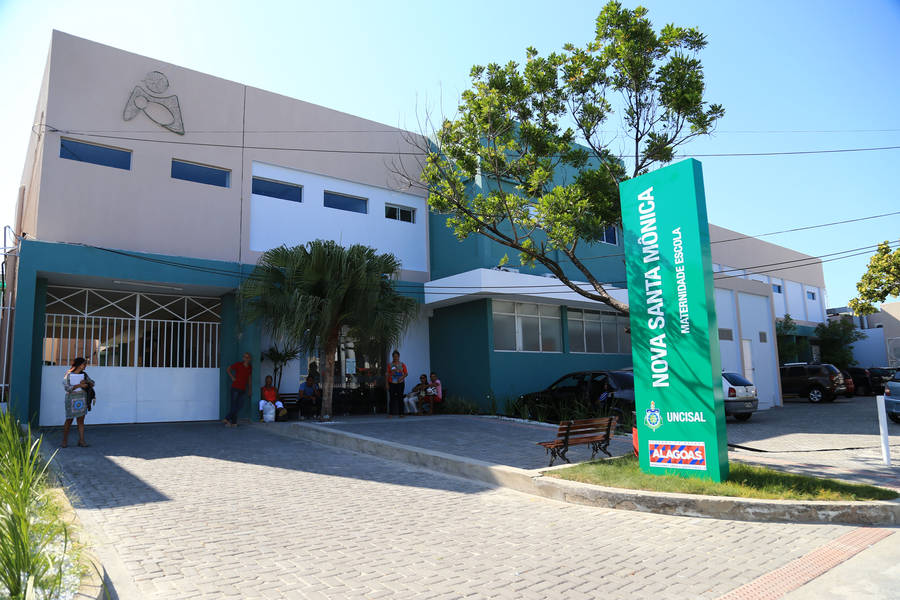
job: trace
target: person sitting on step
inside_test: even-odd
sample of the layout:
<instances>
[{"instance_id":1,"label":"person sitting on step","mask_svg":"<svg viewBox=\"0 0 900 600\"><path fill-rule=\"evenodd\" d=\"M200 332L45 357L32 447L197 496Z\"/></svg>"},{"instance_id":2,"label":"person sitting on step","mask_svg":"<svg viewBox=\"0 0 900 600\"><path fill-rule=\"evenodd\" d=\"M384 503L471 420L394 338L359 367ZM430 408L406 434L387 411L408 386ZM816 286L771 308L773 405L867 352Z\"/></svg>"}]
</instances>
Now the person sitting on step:
<instances>
[{"instance_id":1,"label":"person sitting on step","mask_svg":"<svg viewBox=\"0 0 900 600\"><path fill-rule=\"evenodd\" d=\"M265 379L265 384L261 389L259 407L261 419L266 422L270 422L264 418L269 409L273 414L272 420L278 417L282 418L288 413L282 401L278 399L278 389L273 386L273 379L271 375L267 375Z\"/></svg>"}]
</instances>

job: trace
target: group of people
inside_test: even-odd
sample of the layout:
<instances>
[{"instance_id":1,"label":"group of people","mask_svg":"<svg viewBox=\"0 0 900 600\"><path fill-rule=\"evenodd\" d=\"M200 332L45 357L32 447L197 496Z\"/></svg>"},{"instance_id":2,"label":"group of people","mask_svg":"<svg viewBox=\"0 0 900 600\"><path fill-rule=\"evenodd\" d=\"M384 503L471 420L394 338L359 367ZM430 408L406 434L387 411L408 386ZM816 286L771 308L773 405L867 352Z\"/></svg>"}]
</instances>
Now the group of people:
<instances>
[{"instance_id":1,"label":"group of people","mask_svg":"<svg viewBox=\"0 0 900 600\"><path fill-rule=\"evenodd\" d=\"M389 366L389 406L388 417L397 416L402 417L406 414L420 415L427 406L427 412L433 414L438 403L442 402L443 396L442 385L435 372L431 372L430 379L424 374L420 375L419 382L409 393L405 393L405 382L408 375L408 370L405 364L400 361L399 351L395 350L392 355L392 361Z\"/></svg>"},{"instance_id":2,"label":"group of people","mask_svg":"<svg viewBox=\"0 0 900 600\"><path fill-rule=\"evenodd\" d=\"M427 412L432 413L443 398L442 385L435 372L431 372L430 379L424 374L420 375L419 382L408 394L405 390L405 383L408 373L406 365L400 361L399 351L394 350L388 370L389 415L402 417L406 414L421 414L427 406ZM63 430L62 448L67 447L71 423L76 420L79 438L78 446L87 447L84 435L84 419L95 397L93 390L95 383L84 371L88 361L78 356L67 371L62 382L65 392L65 420ZM245 352L241 360L227 367L226 372L231 380L230 397L230 409L223 421L227 427L237 427L237 420L247 398L252 372L252 356ZM317 365L314 361L309 366L309 371L304 383L299 388L298 400L301 407L301 417L305 412L313 416L321 417L322 398ZM287 413L271 375L267 375L260 392L259 410L264 415L283 417Z\"/></svg>"}]
</instances>

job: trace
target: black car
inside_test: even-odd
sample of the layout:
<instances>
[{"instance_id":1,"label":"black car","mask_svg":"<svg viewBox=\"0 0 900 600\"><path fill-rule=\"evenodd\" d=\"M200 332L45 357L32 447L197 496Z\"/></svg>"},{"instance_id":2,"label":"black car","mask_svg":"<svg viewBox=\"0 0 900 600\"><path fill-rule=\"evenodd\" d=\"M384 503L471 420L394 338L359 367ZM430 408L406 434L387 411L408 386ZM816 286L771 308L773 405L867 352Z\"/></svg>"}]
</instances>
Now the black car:
<instances>
[{"instance_id":1,"label":"black car","mask_svg":"<svg viewBox=\"0 0 900 600\"><path fill-rule=\"evenodd\" d=\"M541 418L548 421L557 421L567 418L575 418L575 412L587 413L593 416L610 415L617 415L622 425L630 421L635 402L633 372L621 370L575 371L565 375L543 390L522 395L518 402L518 412L523 415L527 411L531 418Z\"/></svg>"},{"instance_id":2,"label":"black car","mask_svg":"<svg viewBox=\"0 0 900 600\"><path fill-rule=\"evenodd\" d=\"M891 380L897 370L889 367L870 367L869 370L872 380L872 388L874 395L880 395L884 393L886 383Z\"/></svg>"},{"instance_id":3,"label":"black car","mask_svg":"<svg viewBox=\"0 0 900 600\"><path fill-rule=\"evenodd\" d=\"M882 382L876 380L881 378L872 375L869 369L860 367L848 367L846 370L854 382L856 394L866 396L872 395L879 385L883 386Z\"/></svg>"},{"instance_id":4,"label":"black car","mask_svg":"<svg viewBox=\"0 0 900 600\"><path fill-rule=\"evenodd\" d=\"M810 402L817 403L824 401L829 402L833 401L837 395L845 394L847 389L840 371L834 365L825 363L819 364L793 363L780 367L782 390L783 395L806 396Z\"/></svg>"}]
</instances>

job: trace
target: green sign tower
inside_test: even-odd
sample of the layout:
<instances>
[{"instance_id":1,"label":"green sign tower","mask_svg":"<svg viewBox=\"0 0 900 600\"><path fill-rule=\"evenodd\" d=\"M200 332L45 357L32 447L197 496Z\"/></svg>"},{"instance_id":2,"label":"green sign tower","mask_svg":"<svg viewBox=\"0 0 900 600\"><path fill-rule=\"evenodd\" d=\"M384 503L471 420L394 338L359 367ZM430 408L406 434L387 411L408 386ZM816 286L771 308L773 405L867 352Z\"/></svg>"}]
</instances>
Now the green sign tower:
<instances>
[{"instance_id":1,"label":"green sign tower","mask_svg":"<svg viewBox=\"0 0 900 600\"><path fill-rule=\"evenodd\" d=\"M619 186L625 243L640 462L643 471L655 474L672 473L721 481L728 476L727 445L709 235L701 166L698 161L690 159L626 181Z\"/></svg>"}]
</instances>

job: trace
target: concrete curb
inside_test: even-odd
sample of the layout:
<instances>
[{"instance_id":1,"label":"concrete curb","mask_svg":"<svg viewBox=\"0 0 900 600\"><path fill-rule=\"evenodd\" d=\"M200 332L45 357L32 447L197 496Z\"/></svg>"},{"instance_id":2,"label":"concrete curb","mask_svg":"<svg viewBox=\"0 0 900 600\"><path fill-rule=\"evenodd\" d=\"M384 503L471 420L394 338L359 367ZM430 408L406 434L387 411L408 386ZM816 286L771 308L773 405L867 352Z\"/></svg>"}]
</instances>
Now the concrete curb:
<instances>
[{"instance_id":1,"label":"concrete curb","mask_svg":"<svg viewBox=\"0 0 900 600\"><path fill-rule=\"evenodd\" d=\"M544 476L545 470L529 470L490 463L387 441L313 424L297 423L278 430L261 425L254 425L269 432L310 441L421 467L447 474L542 497L582 505L671 515L765 522L842 523L860 525L900 525L900 499L892 501L844 502L766 500L656 492L605 487Z\"/></svg>"}]
</instances>

